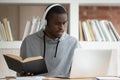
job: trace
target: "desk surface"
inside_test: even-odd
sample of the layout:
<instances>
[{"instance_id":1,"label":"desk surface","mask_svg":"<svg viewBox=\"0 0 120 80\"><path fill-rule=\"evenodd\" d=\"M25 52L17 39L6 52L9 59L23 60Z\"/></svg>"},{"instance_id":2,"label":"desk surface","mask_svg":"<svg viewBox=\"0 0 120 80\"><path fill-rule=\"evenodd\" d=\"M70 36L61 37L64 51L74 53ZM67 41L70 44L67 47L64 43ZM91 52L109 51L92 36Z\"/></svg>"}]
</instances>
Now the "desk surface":
<instances>
[{"instance_id":1,"label":"desk surface","mask_svg":"<svg viewBox=\"0 0 120 80\"><path fill-rule=\"evenodd\" d=\"M82 79L70 79L58 78L45 78L42 80L93 80L91 79L86 79L88 78ZM0 80L15 80L17 79L12 77L9 77L5 78L0 78Z\"/></svg>"},{"instance_id":2,"label":"desk surface","mask_svg":"<svg viewBox=\"0 0 120 80\"><path fill-rule=\"evenodd\" d=\"M56 80L93 80L91 79L62 79L58 78L60 79L53 79ZM5 79L0 79L1 80L15 80L17 79L7 78ZM53 80L51 79L42 79L45 80Z\"/></svg>"}]
</instances>

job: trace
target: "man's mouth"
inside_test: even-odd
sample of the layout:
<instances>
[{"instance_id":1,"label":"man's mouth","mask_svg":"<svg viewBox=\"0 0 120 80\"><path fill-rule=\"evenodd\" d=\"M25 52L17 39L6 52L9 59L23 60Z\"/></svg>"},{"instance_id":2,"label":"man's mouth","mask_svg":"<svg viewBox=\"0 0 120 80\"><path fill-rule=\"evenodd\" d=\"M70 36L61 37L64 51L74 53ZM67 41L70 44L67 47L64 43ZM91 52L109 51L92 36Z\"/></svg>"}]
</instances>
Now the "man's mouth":
<instances>
[{"instance_id":1,"label":"man's mouth","mask_svg":"<svg viewBox=\"0 0 120 80\"><path fill-rule=\"evenodd\" d=\"M58 31L58 34L63 34L64 31Z\"/></svg>"},{"instance_id":2,"label":"man's mouth","mask_svg":"<svg viewBox=\"0 0 120 80\"><path fill-rule=\"evenodd\" d=\"M56 31L59 33L63 33L65 31L62 30L60 31Z\"/></svg>"}]
</instances>

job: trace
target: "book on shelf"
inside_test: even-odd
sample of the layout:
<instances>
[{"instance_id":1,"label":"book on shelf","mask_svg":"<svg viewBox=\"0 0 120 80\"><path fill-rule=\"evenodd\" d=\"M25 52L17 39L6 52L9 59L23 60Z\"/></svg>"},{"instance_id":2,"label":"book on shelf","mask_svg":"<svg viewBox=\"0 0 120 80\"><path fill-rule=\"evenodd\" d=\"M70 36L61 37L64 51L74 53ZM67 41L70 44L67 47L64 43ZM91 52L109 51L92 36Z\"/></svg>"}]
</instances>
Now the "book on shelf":
<instances>
[{"instance_id":1,"label":"book on shelf","mask_svg":"<svg viewBox=\"0 0 120 80\"><path fill-rule=\"evenodd\" d=\"M36 32L37 24L38 19L39 21L39 17L37 16L33 16L32 22L30 30L30 34L34 34L32 33Z\"/></svg>"},{"instance_id":2,"label":"book on shelf","mask_svg":"<svg viewBox=\"0 0 120 80\"><path fill-rule=\"evenodd\" d=\"M26 23L24 33L22 39L22 41L25 37L38 31L41 30L40 24L40 20L39 16L33 16L33 17L32 21L29 21L29 19Z\"/></svg>"},{"instance_id":3,"label":"book on shelf","mask_svg":"<svg viewBox=\"0 0 120 80\"><path fill-rule=\"evenodd\" d=\"M2 41L6 41L7 39L5 30L2 22L0 20L0 31L1 39L0 40Z\"/></svg>"},{"instance_id":4,"label":"book on shelf","mask_svg":"<svg viewBox=\"0 0 120 80\"><path fill-rule=\"evenodd\" d=\"M99 31L97 26L95 22L95 20L90 20L89 22L94 35L96 41L102 41L102 39Z\"/></svg>"},{"instance_id":5,"label":"book on shelf","mask_svg":"<svg viewBox=\"0 0 120 80\"><path fill-rule=\"evenodd\" d=\"M85 21L83 21L82 24L83 32L85 40L86 41L92 41L91 37L88 30L87 25Z\"/></svg>"},{"instance_id":6,"label":"book on shelf","mask_svg":"<svg viewBox=\"0 0 120 80\"><path fill-rule=\"evenodd\" d=\"M99 20L95 20L96 25L99 33L98 33L100 36L100 40L102 41L106 41L105 38L105 37L103 33L102 28L100 24Z\"/></svg>"},{"instance_id":7,"label":"book on shelf","mask_svg":"<svg viewBox=\"0 0 120 80\"><path fill-rule=\"evenodd\" d=\"M83 35L85 39L85 41L119 41L120 40L120 36L115 29L111 21L105 20L90 19L88 19L86 20L81 22L81 24L82 28L79 28L80 38L81 40L81 33L83 30Z\"/></svg>"},{"instance_id":8,"label":"book on shelf","mask_svg":"<svg viewBox=\"0 0 120 80\"><path fill-rule=\"evenodd\" d=\"M106 25L108 28L108 30L112 39L114 40L112 41L117 41L117 37L116 37L112 28L109 24L109 21L106 21Z\"/></svg>"},{"instance_id":9,"label":"book on shelf","mask_svg":"<svg viewBox=\"0 0 120 80\"><path fill-rule=\"evenodd\" d=\"M7 18L4 18L3 20L3 24L5 29L7 40L11 40L10 39L8 28L7 22Z\"/></svg>"},{"instance_id":10,"label":"book on shelf","mask_svg":"<svg viewBox=\"0 0 120 80\"><path fill-rule=\"evenodd\" d=\"M111 29L114 34L114 35L116 38L118 42L120 40L120 36L116 30L114 26L110 20L108 23Z\"/></svg>"},{"instance_id":11,"label":"book on shelf","mask_svg":"<svg viewBox=\"0 0 120 80\"><path fill-rule=\"evenodd\" d=\"M90 24L90 20L86 20L86 22L88 29L89 33L93 42L94 40L95 42L95 38L92 30Z\"/></svg>"},{"instance_id":12,"label":"book on shelf","mask_svg":"<svg viewBox=\"0 0 120 80\"><path fill-rule=\"evenodd\" d=\"M82 26L82 24L80 20L79 22L79 39L80 41L84 41L83 31Z\"/></svg>"},{"instance_id":13,"label":"book on shelf","mask_svg":"<svg viewBox=\"0 0 120 80\"><path fill-rule=\"evenodd\" d=\"M13 41L13 37L11 27L9 19L7 22L9 32L10 40L11 41Z\"/></svg>"},{"instance_id":14,"label":"book on shelf","mask_svg":"<svg viewBox=\"0 0 120 80\"><path fill-rule=\"evenodd\" d=\"M106 26L106 20L101 20L100 22L102 29L103 32L105 36L107 42L108 41L113 41L108 30L108 26Z\"/></svg>"},{"instance_id":15,"label":"book on shelf","mask_svg":"<svg viewBox=\"0 0 120 80\"><path fill-rule=\"evenodd\" d=\"M24 33L22 39L23 41L25 37L29 35L31 22L29 21L27 21L25 26Z\"/></svg>"},{"instance_id":16,"label":"book on shelf","mask_svg":"<svg viewBox=\"0 0 120 80\"><path fill-rule=\"evenodd\" d=\"M40 18L38 16L38 18L35 31L36 32L42 29L42 27L40 25Z\"/></svg>"},{"instance_id":17,"label":"book on shelf","mask_svg":"<svg viewBox=\"0 0 120 80\"><path fill-rule=\"evenodd\" d=\"M17 72L17 73L21 73L22 71L29 72L33 73L35 75L39 74L46 73L48 72L45 60L42 56L29 57L23 60L20 56L15 55L11 54L3 54L4 57L7 64L9 68L10 69Z\"/></svg>"},{"instance_id":18,"label":"book on shelf","mask_svg":"<svg viewBox=\"0 0 120 80\"><path fill-rule=\"evenodd\" d=\"M3 25L5 29L7 40L8 41L13 41L13 38L11 28L9 20L7 18L3 18Z\"/></svg>"},{"instance_id":19,"label":"book on shelf","mask_svg":"<svg viewBox=\"0 0 120 80\"><path fill-rule=\"evenodd\" d=\"M93 78L93 80L120 80L120 78L118 77L97 77Z\"/></svg>"}]
</instances>

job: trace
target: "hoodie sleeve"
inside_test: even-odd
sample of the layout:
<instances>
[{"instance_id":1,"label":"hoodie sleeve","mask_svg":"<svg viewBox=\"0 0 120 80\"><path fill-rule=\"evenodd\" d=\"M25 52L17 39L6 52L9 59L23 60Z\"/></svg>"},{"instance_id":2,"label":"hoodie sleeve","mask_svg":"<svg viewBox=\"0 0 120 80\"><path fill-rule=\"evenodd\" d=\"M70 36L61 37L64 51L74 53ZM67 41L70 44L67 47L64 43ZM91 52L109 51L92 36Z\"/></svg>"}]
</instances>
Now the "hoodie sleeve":
<instances>
[{"instance_id":1,"label":"hoodie sleeve","mask_svg":"<svg viewBox=\"0 0 120 80\"><path fill-rule=\"evenodd\" d=\"M24 59L27 57L26 54L27 53L26 49L27 51L26 46L26 39L24 39L21 45L20 50L20 56Z\"/></svg>"},{"instance_id":2,"label":"hoodie sleeve","mask_svg":"<svg viewBox=\"0 0 120 80\"><path fill-rule=\"evenodd\" d=\"M76 48L81 48L80 42L77 40L76 44Z\"/></svg>"}]
</instances>

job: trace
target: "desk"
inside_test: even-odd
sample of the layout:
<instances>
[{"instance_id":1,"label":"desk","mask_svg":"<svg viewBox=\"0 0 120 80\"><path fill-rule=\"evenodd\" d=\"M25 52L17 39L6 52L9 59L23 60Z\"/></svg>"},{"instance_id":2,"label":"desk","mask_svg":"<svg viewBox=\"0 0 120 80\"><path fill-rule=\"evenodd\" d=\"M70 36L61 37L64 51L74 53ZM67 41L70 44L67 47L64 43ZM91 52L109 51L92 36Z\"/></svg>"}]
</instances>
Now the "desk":
<instances>
[{"instance_id":1,"label":"desk","mask_svg":"<svg viewBox=\"0 0 120 80\"><path fill-rule=\"evenodd\" d=\"M86 79L88 78L82 79L70 79L58 78L46 78L42 80L93 80L91 79ZM16 79L12 77L9 77L5 78L0 78L0 80L16 80Z\"/></svg>"},{"instance_id":2,"label":"desk","mask_svg":"<svg viewBox=\"0 0 120 80\"><path fill-rule=\"evenodd\" d=\"M50 80L93 80L91 79L64 79L60 78L56 78L54 79L47 79ZM45 80L47 80L46 78Z\"/></svg>"}]
</instances>

